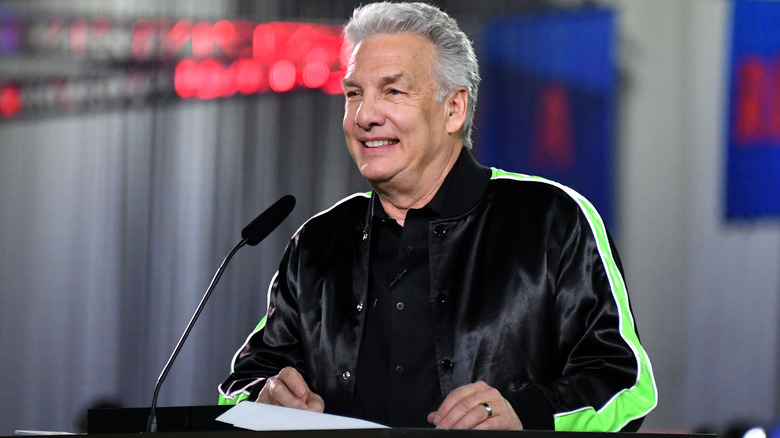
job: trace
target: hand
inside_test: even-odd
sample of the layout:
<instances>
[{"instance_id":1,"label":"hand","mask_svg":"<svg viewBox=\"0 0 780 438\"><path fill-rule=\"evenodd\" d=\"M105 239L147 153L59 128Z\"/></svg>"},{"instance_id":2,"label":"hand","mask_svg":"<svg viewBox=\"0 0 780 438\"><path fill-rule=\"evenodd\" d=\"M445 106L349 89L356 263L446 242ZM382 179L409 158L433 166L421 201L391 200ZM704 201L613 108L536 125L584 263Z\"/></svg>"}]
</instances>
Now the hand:
<instances>
[{"instance_id":1,"label":"hand","mask_svg":"<svg viewBox=\"0 0 780 438\"><path fill-rule=\"evenodd\" d=\"M320 396L310 390L302 376L295 368L289 367L285 367L274 377L268 378L256 401L262 403L287 407L318 412L324 412L324 401Z\"/></svg>"},{"instance_id":2,"label":"hand","mask_svg":"<svg viewBox=\"0 0 780 438\"><path fill-rule=\"evenodd\" d=\"M428 421L438 428L457 429L489 429L522 430L524 426L509 402L494 388L482 381L462 386L454 390L447 396L438 410L429 414ZM485 402L489 405L493 415L489 415Z\"/></svg>"}]
</instances>

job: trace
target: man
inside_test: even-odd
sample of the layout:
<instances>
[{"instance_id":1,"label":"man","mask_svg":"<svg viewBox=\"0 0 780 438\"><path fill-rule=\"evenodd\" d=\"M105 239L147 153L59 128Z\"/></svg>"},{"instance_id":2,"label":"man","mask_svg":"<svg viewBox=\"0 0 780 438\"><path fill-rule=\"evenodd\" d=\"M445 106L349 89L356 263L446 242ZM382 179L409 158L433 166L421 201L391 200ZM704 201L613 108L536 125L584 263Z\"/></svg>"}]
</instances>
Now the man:
<instances>
[{"instance_id":1,"label":"man","mask_svg":"<svg viewBox=\"0 0 780 438\"><path fill-rule=\"evenodd\" d=\"M345 96L344 132L349 153L374 191L351 196L306 222L290 241L269 290L267 317L235 357L232 374L220 387L223 402L248 397L259 402L360 417L393 426L459 428L590 430L634 430L656 403L656 390L650 364L637 336L617 254L599 216L587 201L571 189L552 182L482 167L472 158L470 136L479 79L477 62L470 42L451 17L429 5L375 3L356 9L344 32L351 49L343 85Z\"/></svg>"}]
</instances>

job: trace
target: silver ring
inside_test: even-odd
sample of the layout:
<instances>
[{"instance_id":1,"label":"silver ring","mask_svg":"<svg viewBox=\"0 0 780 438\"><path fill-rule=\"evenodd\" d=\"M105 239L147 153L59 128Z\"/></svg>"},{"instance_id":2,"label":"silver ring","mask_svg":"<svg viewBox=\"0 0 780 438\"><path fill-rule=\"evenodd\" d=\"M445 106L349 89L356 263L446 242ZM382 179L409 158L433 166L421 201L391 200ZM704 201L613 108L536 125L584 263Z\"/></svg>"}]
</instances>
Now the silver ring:
<instances>
[{"instance_id":1,"label":"silver ring","mask_svg":"<svg viewBox=\"0 0 780 438\"><path fill-rule=\"evenodd\" d=\"M493 415L493 411L489 404L487 403L482 403L482 405L485 409L487 413L488 418L492 417Z\"/></svg>"}]
</instances>

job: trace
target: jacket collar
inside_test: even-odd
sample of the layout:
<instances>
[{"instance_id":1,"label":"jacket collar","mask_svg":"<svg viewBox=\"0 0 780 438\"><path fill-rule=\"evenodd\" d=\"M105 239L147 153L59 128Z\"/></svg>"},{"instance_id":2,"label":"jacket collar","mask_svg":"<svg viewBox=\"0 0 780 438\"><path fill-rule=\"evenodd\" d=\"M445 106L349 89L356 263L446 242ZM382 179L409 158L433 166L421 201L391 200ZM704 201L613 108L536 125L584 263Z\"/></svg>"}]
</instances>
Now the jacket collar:
<instances>
[{"instance_id":1,"label":"jacket collar","mask_svg":"<svg viewBox=\"0 0 780 438\"><path fill-rule=\"evenodd\" d=\"M432 210L439 218L449 218L459 216L467 212L476 204L486 189L491 176L491 170L477 162L469 149L463 148L455 164L430 202L422 208ZM382 207L377 195L374 191L369 206L369 215L384 218L388 217Z\"/></svg>"}]
</instances>

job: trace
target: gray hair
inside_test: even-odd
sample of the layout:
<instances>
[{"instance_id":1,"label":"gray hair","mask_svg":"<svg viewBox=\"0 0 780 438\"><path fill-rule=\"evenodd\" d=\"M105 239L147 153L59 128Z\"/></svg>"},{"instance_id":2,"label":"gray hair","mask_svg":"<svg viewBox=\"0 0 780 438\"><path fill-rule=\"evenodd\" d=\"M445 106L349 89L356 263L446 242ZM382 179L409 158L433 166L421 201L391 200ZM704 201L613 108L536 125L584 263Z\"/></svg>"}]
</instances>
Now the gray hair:
<instances>
[{"instance_id":1,"label":"gray hair","mask_svg":"<svg viewBox=\"0 0 780 438\"><path fill-rule=\"evenodd\" d=\"M421 35L433 43L437 54L436 61L432 67L431 72L438 82L439 88L436 98L439 102L459 87L466 87L468 95L468 102L466 116L461 135L464 146L472 148L471 135L480 79L478 62L471 42L454 19L436 7L423 3L398 3L382 2L368 4L355 9L352 17L345 26L344 33L346 40L354 47L363 40L376 35L409 32Z\"/></svg>"}]
</instances>

